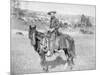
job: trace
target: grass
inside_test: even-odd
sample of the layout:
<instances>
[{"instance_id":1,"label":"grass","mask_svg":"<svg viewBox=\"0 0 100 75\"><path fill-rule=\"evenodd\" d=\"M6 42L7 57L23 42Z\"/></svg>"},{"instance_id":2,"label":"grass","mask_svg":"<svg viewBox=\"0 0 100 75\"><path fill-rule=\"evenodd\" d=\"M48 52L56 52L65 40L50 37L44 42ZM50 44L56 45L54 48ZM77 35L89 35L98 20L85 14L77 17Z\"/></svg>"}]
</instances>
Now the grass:
<instances>
[{"instance_id":1,"label":"grass","mask_svg":"<svg viewBox=\"0 0 100 75\"><path fill-rule=\"evenodd\" d=\"M17 73L23 74L24 73L32 73L43 72L40 64L40 59L38 53L35 52L33 48L30 44L30 40L27 37L27 35L21 36L23 35L17 35L14 33L10 34L12 35L11 38L11 72L16 74ZM74 70L86 70L95 69L96 66L94 65L96 64L95 61L96 61L95 56L95 35L89 35L77 34L79 35L75 35L73 36L75 40L76 52L77 58L75 60L75 65L73 69ZM66 66L66 70L64 70L64 65L66 60L64 58L63 60L64 56L64 54L63 54L59 56L63 56L62 58L61 58L58 57L51 61L48 61L48 65L51 66L50 72L57 71L68 71Z\"/></svg>"}]
</instances>

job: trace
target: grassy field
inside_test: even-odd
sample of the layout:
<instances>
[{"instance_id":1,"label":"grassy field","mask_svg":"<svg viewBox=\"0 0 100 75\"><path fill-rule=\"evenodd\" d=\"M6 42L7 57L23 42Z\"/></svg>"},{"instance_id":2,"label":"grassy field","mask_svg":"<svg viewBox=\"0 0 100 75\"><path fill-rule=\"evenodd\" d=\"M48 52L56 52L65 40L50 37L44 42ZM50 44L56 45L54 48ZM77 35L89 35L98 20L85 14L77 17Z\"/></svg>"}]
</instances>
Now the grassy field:
<instances>
[{"instance_id":1,"label":"grassy field","mask_svg":"<svg viewBox=\"0 0 100 75\"><path fill-rule=\"evenodd\" d=\"M19 35L15 33L19 31L20 30L11 30L11 73L13 74L20 73L18 74L28 73L32 73L43 72L40 64L40 59L38 53L35 52L33 47L30 44L30 40L28 39L27 32L25 31L20 31L25 35ZM95 45L95 34L91 35L77 33L77 34L74 33L72 34L71 35L75 40L76 52L76 54L77 56L74 61L75 61L75 66L74 64L73 70L93 70L97 67L95 66L96 64ZM58 71L71 71L67 68L69 67L64 68L65 64L65 57L63 52L58 55L54 56L52 60L50 61L48 61L48 65L52 67L49 70L49 72ZM70 32L69 34L70 36Z\"/></svg>"}]
</instances>

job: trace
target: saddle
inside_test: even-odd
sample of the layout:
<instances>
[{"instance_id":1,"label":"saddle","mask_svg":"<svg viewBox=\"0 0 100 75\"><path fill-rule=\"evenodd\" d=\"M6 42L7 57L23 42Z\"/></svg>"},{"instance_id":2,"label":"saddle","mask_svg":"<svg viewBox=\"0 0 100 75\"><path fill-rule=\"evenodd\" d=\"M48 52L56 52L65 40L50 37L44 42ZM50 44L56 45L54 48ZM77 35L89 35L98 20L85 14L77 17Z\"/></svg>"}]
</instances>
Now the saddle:
<instances>
[{"instance_id":1,"label":"saddle","mask_svg":"<svg viewBox=\"0 0 100 75\"><path fill-rule=\"evenodd\" d=\"M52 53L53 53L58 51L58 45L56 48L56 45L55 45L59 39L57 41L57 36L59 35L56 35L54 29L53 31L49 31L46 33L45 34L41 42L41 49L46 52L49 51ZM53 35L54 33L54 37ZM56 43L55 44L55 42L56 42Z\"/></svg>"}]
</instances>

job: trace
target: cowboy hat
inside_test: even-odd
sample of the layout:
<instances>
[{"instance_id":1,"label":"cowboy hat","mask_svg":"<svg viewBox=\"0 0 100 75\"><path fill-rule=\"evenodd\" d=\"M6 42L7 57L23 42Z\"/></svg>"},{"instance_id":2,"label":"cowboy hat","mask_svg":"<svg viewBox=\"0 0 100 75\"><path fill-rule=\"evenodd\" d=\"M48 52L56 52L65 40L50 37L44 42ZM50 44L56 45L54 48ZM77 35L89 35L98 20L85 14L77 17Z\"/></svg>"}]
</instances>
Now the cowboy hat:
<instances>
[{"instance_id":1,"label":"cowboy hat","mask_svg":"<svg viewBox=\"0 0 100 75\"><path fill-rule=\"evenodd\" d=\"M48 16L49 15L53 14L51 13L56 14L56 11L52 11L48 12Z\"/></svg>"}]
</instances>

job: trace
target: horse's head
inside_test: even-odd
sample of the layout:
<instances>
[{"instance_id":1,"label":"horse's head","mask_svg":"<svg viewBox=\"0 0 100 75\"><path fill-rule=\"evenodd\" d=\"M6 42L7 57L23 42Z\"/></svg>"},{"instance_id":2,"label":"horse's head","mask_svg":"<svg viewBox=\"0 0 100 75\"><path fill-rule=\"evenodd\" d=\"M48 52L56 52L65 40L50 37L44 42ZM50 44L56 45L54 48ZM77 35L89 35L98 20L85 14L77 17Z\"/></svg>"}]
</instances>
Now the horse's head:
<instances>
[{"instance_id":1,"label":"horse's head","mask_svg":"<svg viewBox=\"0 0 100 75\"><path fill-rule=\"evenodd\" d=\"M36 44L36 39L35 41L36 33L36 26L32 27L30 24L29 29L29 39L31 40L31 44L34 45Z\"/></svg>"}]
</instances>

